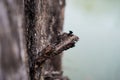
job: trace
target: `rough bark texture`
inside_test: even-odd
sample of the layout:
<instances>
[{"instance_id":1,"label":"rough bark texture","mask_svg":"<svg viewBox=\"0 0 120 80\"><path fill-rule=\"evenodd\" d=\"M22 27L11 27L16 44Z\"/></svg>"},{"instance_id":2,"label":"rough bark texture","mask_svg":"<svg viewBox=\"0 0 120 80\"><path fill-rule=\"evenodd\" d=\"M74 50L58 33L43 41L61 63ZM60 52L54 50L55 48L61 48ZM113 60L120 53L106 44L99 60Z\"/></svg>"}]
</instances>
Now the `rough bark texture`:
<instances>
[{"instance_id":1,"label":"rough bark texture","mask_svg":"<svg viewBox=\"0 0 120 80\"><path fill-rule=\"evenodd\" d=\"M44 78L44 76L41 77L39 76L45 74L43 73L42 72L49 71L61 71L61 55L59 55L51 59L47 60L45 64L44 65L40 65L40 67L36 69L35 67L36 65L34 61L35 61L35 56L40 52L48 45L57 43L59 41L56 38L62 31L63 22L64 18L64 12L65 0L25 0L24 5L25 3L25 25L26 25L25 29L27 40L26 38L27 44L27 49L29 60L30 71L30 75L32 80L35 79L37 80L41 78ZM43 71L41 72L41 68Z\"/></svg>"},{"instance_id":2,"label":"rough bark texture","mask_svg":"<svg viewBox=\"0 0 120 80\"><path fill-rule=\"evenodd\" d=\"M63 51L70 48L74 46L75 43L78 39L78 37L72 34L72 30L68 33L64 33L62 32L64 19L64 14L65 0L0 0L0 11L1 9L0 16L0 80L68 80L67 78L63 77L61 64L62 52Z\"/></svg>"}]
</instances>

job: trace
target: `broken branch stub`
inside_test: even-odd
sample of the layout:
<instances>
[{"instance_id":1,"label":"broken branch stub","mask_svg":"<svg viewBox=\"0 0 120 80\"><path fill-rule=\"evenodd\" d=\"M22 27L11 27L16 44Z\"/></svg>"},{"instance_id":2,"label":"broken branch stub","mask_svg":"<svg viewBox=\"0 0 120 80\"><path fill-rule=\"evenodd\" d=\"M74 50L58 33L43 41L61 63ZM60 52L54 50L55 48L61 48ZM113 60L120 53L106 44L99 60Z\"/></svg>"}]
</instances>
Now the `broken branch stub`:
<instances>
[{"instance_id":1,"label":"broken branch stub","mask_svg":"<svg viewBox=\"0 0 120 80\"><path fill-rule=\"evenodd\" d=\"M36 58L36 63L40 64L44 63L47 59L53 58L54 56L58 55L62 52L66 50L75 46L75 43L80 39L78 37L74 35L70 32L68 33L64 33L58 36L59 40L60 39L58 43L56 44L57 43L49 45L40 52L39 52L37 57Z\"/></svg>"}]
</instances>

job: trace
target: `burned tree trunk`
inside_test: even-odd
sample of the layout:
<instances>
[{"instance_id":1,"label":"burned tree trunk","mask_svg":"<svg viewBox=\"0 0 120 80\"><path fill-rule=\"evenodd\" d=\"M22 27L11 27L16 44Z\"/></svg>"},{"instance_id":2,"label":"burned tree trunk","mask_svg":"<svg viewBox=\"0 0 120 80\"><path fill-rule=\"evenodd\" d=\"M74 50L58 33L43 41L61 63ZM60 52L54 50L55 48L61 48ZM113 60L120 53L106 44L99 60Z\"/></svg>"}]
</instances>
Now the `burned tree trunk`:
<instances>
[{"instance_id":1,"label":"burned tree trunk","mask_svg":"<svg viewBox=\"0 0 120 80\"><path fill-rule=\"evenodd\" d=\"M1 0L0 4L0 8L2 11L2 13L0 13L0 80L57 80L67 80L67 78L63 77L62 72L61 61L62 55L62 51L66 50L74 46L75 42L78 40L78 36L73 35L71 31L68 33L64 33L62 32L64 19L64 14L65 0L23 0L25 1L19 0Z\"/></svg>"}]
</instances>

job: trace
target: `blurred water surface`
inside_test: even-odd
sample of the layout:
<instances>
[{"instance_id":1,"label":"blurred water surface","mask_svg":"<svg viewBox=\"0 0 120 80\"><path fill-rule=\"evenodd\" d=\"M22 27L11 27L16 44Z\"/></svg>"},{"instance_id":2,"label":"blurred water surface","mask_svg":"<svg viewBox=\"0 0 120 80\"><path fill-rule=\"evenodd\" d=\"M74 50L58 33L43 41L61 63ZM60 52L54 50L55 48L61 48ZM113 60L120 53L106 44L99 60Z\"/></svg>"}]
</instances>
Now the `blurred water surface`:
<instances>
[{"instance_id":1,"label":"blurred water surface","mask_svg":"<svg viewBox=\"0 0 120 80\"><path fill-rule=\"evenodd\" d=\"M67 2L65 16L64 31L69 32L67 31L71 30L77 35L80 37L80 40L75 47L69 50L64 52L65 53L63 57L63 64L64 74L69 76L71 80L120 80L120 0L67 0Z\"/></svg>"}]
</instances>

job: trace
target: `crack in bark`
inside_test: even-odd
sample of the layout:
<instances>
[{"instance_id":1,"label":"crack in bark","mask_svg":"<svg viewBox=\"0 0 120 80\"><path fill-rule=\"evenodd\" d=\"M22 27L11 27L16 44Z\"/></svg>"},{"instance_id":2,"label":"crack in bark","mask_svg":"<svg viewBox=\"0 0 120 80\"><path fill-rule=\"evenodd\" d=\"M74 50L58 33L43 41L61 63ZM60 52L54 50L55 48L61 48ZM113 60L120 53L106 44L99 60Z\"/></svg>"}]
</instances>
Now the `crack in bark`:
<instances>
[{"instance_id":1,"label":"crack in bark","mask_svg":"<svg viewBox=\"0 0 120 80\"><path fill-rule=\"evenodd\" d=\"M26 34L26 42L27 48L28 56L29 70L30 80L36 80L34 78L36 70L35 72L34 68L35 62L34 62L36 54L36 48L35 43L36 45L36 40L35 36L34 36L36 32L35 28L35 24L36 20L35 22L36 17L35 19L36 12L35 14L36 7L36 3L35 0L25 0L24 2L24 6L25 20L25 25L26 29L25 27L26 32L25 30Z\"/></svg>"}]
</instances>

